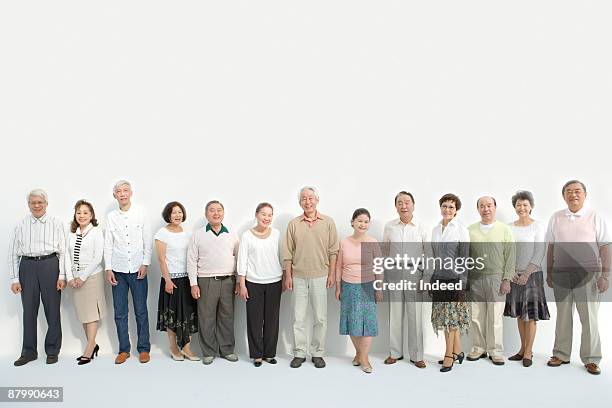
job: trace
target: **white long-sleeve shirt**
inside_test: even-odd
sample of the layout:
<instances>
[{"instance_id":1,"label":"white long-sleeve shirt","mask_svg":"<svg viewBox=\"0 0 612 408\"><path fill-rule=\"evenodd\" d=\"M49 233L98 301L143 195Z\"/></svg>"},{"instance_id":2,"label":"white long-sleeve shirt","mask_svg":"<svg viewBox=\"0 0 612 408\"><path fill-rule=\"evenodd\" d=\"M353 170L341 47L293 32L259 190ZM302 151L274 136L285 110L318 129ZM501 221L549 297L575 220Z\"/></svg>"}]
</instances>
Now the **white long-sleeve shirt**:
<instances>
[{"instance_id":1,"label":"white long-sleeve shirt","mask_svg":"<svg viewBox=\"0 0 612 408\"><path fill-rule=\"evenodd\" d=\"M104 254L105 268L116 272L129 273L137 273L142 264L147 266L151 264L152 242L152 235L146 217L145 211L139 206L132 204L128 211L123 211L119 209L115 209L108 214L106 221L106 228Z\"/></svg>"},{"instance_id":2,"label":"white long-sleeve shirt","mask_svg":"<svg viewBox=\"0 0 612 408\"><path fill-rule=\"evenodd\" d=\"M238 254L237 269L238 275L245 276L247 281L259 284L264 284L277 282L282 279L282 271L279 254L280 232L276 229L272 229L270 235L264 239L256 237L251 230L245 231L241 237Z\"/></svg>"},{"instance_id":3,"label":"white long-sleeve shirt","mask_svg":"<svg viewBox=\"0 0 612 408\"><path fill-rule=\"evenodd\" d=\"M49 255L53 253L57 253L59 258L59 278L65 280L64 259L65 249L66 245L65 240L65 230L64 225L60 219L50 215L46 214L39 218L30 215L26 216L15 228L13 236L9 246L9 271L11 279L11 283L15 283L19 282L19 267L22 256L32 257Z\"/></svg>"},{"instance_id":4,"label":"white long-sleeve shirt","mask_svg":"<svg viewBox=\"0 0 612 408\"><path fill-rule=\"evenodd\" d=\"M83 281L86 281L88 277L104 271L102 265L105 241L103 232L101 227L95 227L91 224L82 231L79 226L75 233L70 233L67 240L67 245L65 259L65 266L66 276L68 280L79 278ZM78 245L78 251L74 251Z\"/></svg>"}]
</instances>

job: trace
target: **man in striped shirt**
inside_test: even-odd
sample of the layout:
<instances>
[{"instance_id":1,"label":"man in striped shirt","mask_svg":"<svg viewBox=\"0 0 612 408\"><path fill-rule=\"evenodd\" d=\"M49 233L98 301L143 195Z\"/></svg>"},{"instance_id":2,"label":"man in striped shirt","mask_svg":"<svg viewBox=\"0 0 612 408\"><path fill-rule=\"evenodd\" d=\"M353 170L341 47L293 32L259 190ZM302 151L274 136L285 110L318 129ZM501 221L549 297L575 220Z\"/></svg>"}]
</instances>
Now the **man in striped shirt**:
<instances>
[{"instance_id":1,"label":"man in striped shirt","mask_svg":"<svg viewBox=\"0 0 612 408\"><path fill-rule=\"evenodd\" d=\"M45 342L46 362L51 365L57 362L62 340L60 312L61 291L65 286L64 258L65 246L65 229L60 219L46 213L48 199L45 191L38 189L29 192L27 199L31 214L25 217L16 227L10 244L9 267L11 274L11 289L14 294L20 293L23 307L23 343L21 355L13 364L17 367L37 359L37 319L41 298L48 326Z\"/></svg>"}]
</instances>

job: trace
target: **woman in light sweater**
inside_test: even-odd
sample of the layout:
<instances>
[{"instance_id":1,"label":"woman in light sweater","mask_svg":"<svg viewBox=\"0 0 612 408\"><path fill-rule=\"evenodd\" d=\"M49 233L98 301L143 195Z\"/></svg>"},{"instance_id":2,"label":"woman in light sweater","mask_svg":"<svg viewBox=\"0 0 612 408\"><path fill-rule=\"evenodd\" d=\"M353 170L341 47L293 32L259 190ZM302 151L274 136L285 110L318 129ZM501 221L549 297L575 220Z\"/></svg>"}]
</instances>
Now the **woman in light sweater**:
<instances>
[{"instance_id":1,"label":"woman in light sweater","mask_svg":"<svg viewBox=\"0 0 612 408\"><path fill-rule=\"evenodd\" d=\"M544 293L542 264L544 259L546 247L545 241L546 227L530 217L534 203L533 195L528 191L518 191L512 198L512 202L519 219L510 224L516 243L516 273L511 282L511 292L507 295L504 316L517 318L518 329L521 342L521 349L514 355L508 358L512 361L522 361L524 368L532 365L533 354L532 349L536 332L536 321L541 320L549 320L550 316Z\"/></svg>"},{"instance_id":2,"label":"woman in light sweater","mask_svg":"<svg viewBox=\"0 0 612 408\"><path fill-rule=\"evenodd\" d=\"M98 322L105 316L105 303L103 269L102 264L104 245L104 236L102 230L98 225L92 204L84 200L79 200L74 207L74 214L70 233L67 242L67 247L65 259L65 269L69 287L74 289L73 295L77 317L82 324L87 338L87 343L82 356L77 359L79 366L91 362L98 353L99 347L96 343L96 336L98 328Z\"/></svg>"},{"instance_id":3,"label":"woman in light sweater","mask_svg":"<svg viewBox=\"0 0 612 408\"><path fill-rule=\"evenodd\" d=\"M277 363L275 358L279 329L279 313L282 288L282 272L279 256L279 244L280 232L271 226L273 215L273 208L271 204L263 202L258 205L255 213L257 225L242 234L238 251L237 270L239 277L239 296L246 301L247 323L247 330L250 356L254 361L255 367L260 367L263 361L273 364Z\"/></svg>"},{"instance_id":4,"label":"woman in light sweater","mask_svg":"<svg viewBox=\"0 0 612 408\"><path fill-rule=\"evenodd\" d=\"M353 366L360 366L365 373L372 373L372 368L368 357L373 337L378 335L376 303L382 300L382 290L374 290L374 282L376 278L373 272L372 261L375 257L382 257L378 241L367 234L370 222L370 213L365 208L360 208L354 211L351 221L354 233L341 241L336 264L336 298L341 301L340 335L349 335L356 350L356 354L353 360Z\"/></svg>"}]
</instances>

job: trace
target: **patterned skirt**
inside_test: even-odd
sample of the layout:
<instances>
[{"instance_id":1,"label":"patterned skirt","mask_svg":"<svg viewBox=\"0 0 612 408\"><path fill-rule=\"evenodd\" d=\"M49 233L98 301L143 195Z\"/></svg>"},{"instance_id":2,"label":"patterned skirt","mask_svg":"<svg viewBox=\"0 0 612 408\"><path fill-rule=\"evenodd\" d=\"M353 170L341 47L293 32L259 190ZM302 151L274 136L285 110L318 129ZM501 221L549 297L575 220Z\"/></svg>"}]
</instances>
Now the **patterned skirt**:
<instances>
[{"instance_id":1,"label":"patterned skirt","mask_svg":"<svg viewBox=\"0 0 612 408\"><path fill-rule=\"evenodd\" d=\"M354 284L341 281L341 308L339 330L340 335L375 337L378 333L377 318L377 308L375 298L375 291L372 282L360 283Z\"/></svg>"},{"instance_id":2,"label":"patterned skirt","mask_svg":"<svg viewBox=\"0 0 612 408\"><path fill-rule=\"evenodd\" d=\"M197 302L191 295L191 289L188 277L173 278L172 281L176 286L171 294L166 293L164 289L165 285L165 280L161 278L158 307L157 330L166 331L169 329L176 333L177 341L177 345L181 348L185 346L190 340L190 335L198 332Z\"/></svg>"},{"instance_id":3,"label":"patterned skirt","mask_svg":"<svg viewBox=\"0 0 612 408\"><path fill-rule=\"evenodd\" d=\"M457 302L433 302L431 320L433 328L437 336L439 331L459 330L461 334L467 333L471 322L470 307L468 302L459 301Z\"/></svg>"},{"instance_id":4,"label":"patterned skirt","mask_svg":"<svg viewBox=\"0 0 612 408\"><path fill-rule=\"evenodd\" d=\"M511 291L506 297L504 316L519 318L523 320L550 320L550 315L546 300L543 283L543 271L537 271L530 275L525 285L518 285L511 282Z\"/></svg>"}]
</instances>

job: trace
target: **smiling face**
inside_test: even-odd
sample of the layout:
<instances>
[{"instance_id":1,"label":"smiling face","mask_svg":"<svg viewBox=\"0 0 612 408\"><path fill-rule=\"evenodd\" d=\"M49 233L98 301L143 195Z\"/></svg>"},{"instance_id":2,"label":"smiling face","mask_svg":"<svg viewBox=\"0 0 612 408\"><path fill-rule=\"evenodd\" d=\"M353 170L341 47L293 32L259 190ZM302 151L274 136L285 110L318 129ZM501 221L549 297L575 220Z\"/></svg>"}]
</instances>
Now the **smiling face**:
<instances>
[{"instance_id":1,"label":"smiling face","mask_svg":"<svg viewBox=\"0 0 612 408\"><path fill-rule=\"evenodd\" d=\"M271 224L273 216L273 211L270 207L264 206L256 213L256 218L258 226L258 227L265 228L269 227Z\"/></svg>"},{"instance_id":2,"label":"smiling face","mask_svg":"<svg viewBox=\"0 0 612 408\"><path fill-rule=\"evenodd\" d=\"M80 227L82 232L91 222L93 217L93 215L87 205L80 205L75 212L75 218Z\"/></svg>"},{"instance_id":3,"label":"smiling face","mask_svg":"<svg viewBox=\"0 0 612 408\"><path fill-rule=\"evenodd\" d=\"M179 225L183 222L184 216L184 214L182 210L179 206L174 206L170 215L170 223L175 226L181 226Z\"/></svg>"},{"instance_id":4,"label":"smiling face","mask_svg":"<svg viewBox=\"0 0 612 408\"><path fill-rule=\"evenodd\" d=\"M570 211L575 212L581 209L583 206L587 195L583 187L580 183L574 183L567 185L563 193L564 199L567 204Z\"/></svg>"},{"instance_id":5,"label":"smiling face","mask_svg":"<svg viewBox=\"0 0 612 408\"><path fill-rule=\"evenodd\" d=\"M490 224L495 221L496 211L496 207L494 199L491 197L481 197L478 201L478 211L480 215L482 224Z\"/></svg>"},{"instance_id":6,"label":"smiling face","mask_svg":"<svg viewBox=\"0 0 612 408\"><path fill-rule=\"evenodd\" d=\"M40 218L45 215L48 204L43 197L37 196L31 196L28 200L28 205L32 215L36 218Z\"/></svg>"},{"instance_id":7,"label":"smiling face","mask_svg":"<svg viewBox=\"0 0 612 408\"><path fill-rule=\"evenodd\" d=\"M132 192L129 185L124 184L117 187L114 192L113 196L117 201L120 207L122 208L130 205L130 201L132 196Z\"/></svg>"},{"instance_id":8,"label":"smiling face","mask_svg":"<svg viewBox=\"0 0 612 408\"><path fill-rule=\"evenodd\" d=\"M532 208L530 203L529 200L525 199L520 199L516 201L515 207L515 211L519 218L529 217L531 213Z\"/></svg>"},{"instance_id":9,"label":"smiling face","mask_svg":"<svg viewBox=\"0 0 612 408\"><path fill-rule=\"evenodd\" d=\"M411 219L414 211L414 203L412 199L409 195L404 194L400 194L397 198L395 204L397 212L401 219L404 220L404 219L409 220Z\"/></svg>"},{"instance_id":10,"label":"smiling face","mask_svg":"<svg viewBox=\"0 0 612 408\"><path fill-rule=\"evenodd\" d=\"M209 224L214 227L221 225L224 218L224 209L219 203L214 203L209 205L208 209L206 211L205 216Z\"/></svg>"},{"instance_id":11,"label":"smiling face","mask_svg":"<svg viewBox=\"0 0 612 408\"><path fill-rule=\"evenodd\" d=\"M359 235L363 235L364 234L368 231L370 222L370 218L365 214L361 214L353 220L351 224L354 230L355 234Z\"/></svg>"},{"instance_id":12,"label":"smiling face","mask_svg":"<svg viewBox=\"0 0 612 408\"><path fill-rule=\"evenodd\" d=\"M450 221L456 216L457 212L456 206L454 202L454 201L449 200L444 202L443 202L440 208L443 221L448 222Z\"/></svg>"},{"instance_id":13,"label":"smiling face","mask_svg":"<svg viewBox=\"0 0 612 408\"><path fill-rule=\"evenodd\" d=\"M313 191L308 189L306 189L301 192L300 197L300 205L304 212L305 213L312 213L316 212L316 208L318 204L319 200Z\"/></svg>"}]
</instances>

